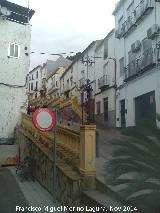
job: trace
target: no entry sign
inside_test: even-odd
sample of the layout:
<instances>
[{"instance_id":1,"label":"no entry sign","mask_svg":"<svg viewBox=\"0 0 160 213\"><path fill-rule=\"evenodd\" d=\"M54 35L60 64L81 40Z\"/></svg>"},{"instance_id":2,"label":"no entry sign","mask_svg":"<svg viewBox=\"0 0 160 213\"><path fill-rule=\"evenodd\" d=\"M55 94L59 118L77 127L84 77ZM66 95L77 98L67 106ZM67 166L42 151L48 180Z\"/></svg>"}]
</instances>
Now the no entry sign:
<instances>
[{"instance_id":1,"label":"no entry sign","mask_svg":"<svg viewBox=\"0 0 160 213\"><path fill-rule=\"evenodd\" d=\"M53 113L49 109L45 108L42 108L38 109L34 112L33 117L33 121L35 128L39 129L39 130L44 132L48 131L52 129L55 123L55 117Z\"/></svg>"}]
</instances>

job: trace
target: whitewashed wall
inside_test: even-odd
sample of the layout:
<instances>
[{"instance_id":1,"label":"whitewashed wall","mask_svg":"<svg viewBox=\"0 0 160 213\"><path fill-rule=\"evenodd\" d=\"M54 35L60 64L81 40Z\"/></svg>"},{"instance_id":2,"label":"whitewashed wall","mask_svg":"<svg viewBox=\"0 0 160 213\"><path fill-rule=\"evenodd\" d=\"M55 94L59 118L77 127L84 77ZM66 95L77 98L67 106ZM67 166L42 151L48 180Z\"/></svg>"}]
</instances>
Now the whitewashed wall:
<instances>
[{"instance_id":1,"label":"whitewashed wall","mask_svg":"<svg viewBox=\"0 0 160 213\"><path fill-rule=\"evenodd\" d=\"M79 82L82 77L84 76L85 79L87 79L87 66L84 64L83 64L81 60L83 58L80 58L66 71L68 72L65 72L60 81L61 81L61 93L63 97L64 95L64 91L66 90L67 86L67 81L69 78L69 88L71 89L70 94L71 95L77 96L79 103L81 103L81 95L79 90L80 84ZM92 64L92 65L88 67L88 77L92 83L93 93L93 99L96 90L95 73L95 63ZM94 59L95 53L95 49L97 45L97 43L96 43L90 47L83 55L84 59L88 56L87 55L94 61L96 60ZM70 80L72 78L73 78L73 82L72 87ZM82 71L84 71L84 75L82 75ZM64 85L64 90L63 87L63 83Z\"/></svg>"},{"instance_id":2,"label":"whitewashed wall","mask_svg":"<svg viewBox=\"0 0 160 213\"><path fill-rule=\"evenodd\" d=\"M96 50L95 54L98 58L96 59L95 68L96 92L95 90L95 114L96 122L98 123L107 125L112 127L115 126L115 87L114 89L115 83L115 71L116 67L115 63L115 35L114 30L112 33L107 35L103 42ZM101 91L98 87L98 79L99 79L105 75L107 75L109 84L108 88L103 91ZM108 97L108 121L104 122L104 99ZM104 46L106 41L108 41L108 56L105 60L104 58ZM97 102L100 102L100 113L98 116L97 113Z\"/></svg>"},{"instance_id":3,"label":"whitewashed wall","mask_svg":"<svg viewBox=\"0 0 160 213\"><path fill-rule=\"evenodd\" d=\"M24 86L26 82L26 77L29 70L29 57L24 53L30 53L31 28L30 25L22 25L17 23L9 22L11 21L0 20L0 50L1 48L0 55L0 83L4 83L12 85ZM16 88L5 86L0 85L0 138L7 141L9 138L13 138L14 134L14 129L18 122L20 122L21 107L26 105L27 97L27 92L25 87L20 88ZM20 58L8 58L8 54L9 42L12 42L20 45ZM27 47L27 50L24 49Z\"/></svg>"},{"instance_id":4,"label":"whitewashed wall","mask_svg":"<svg viewBox=\"0 0 160 213\"><path fill-rule=\"evenodd\" d=\"M128 63L128 53L131 49L131 45L137 40L143 41L142 40L147 37L147 30L154 24L160 24L160 3L153 1L154 9L147 15L145 15L143 19L137 26L126 38L116 39L116 57L118 66L117 67L117 85L122 87L117 92L117 99L116 108L117 110L116 114L119 121L117 121L117 127L121 127L120 112L120 102L122 99L126 99L126 107L127 111L126 118L126 126L131 126L135 125L134 98L138 96L142 95L153 90L155 91L156 97L156 110L158 114L160 107L160 83L159 76L160 68L155 69L147 74L143 75L139 78L137 78L133 81L129 81L125 86L124 81L124 76L120 76L120 70L119 61L121 57L125 57L125 67ZM122 14L127 20L127 7L131 4L132 0L126 0L116 13L115 15L116 31L118 28L118 22ZM134 2L135 8L140 2L140 0L135 0ZM156 40L153 40L153 47L155 44ZM160 37L158 37L156 41L160 41Z\"/></svg>"}]
</instances>

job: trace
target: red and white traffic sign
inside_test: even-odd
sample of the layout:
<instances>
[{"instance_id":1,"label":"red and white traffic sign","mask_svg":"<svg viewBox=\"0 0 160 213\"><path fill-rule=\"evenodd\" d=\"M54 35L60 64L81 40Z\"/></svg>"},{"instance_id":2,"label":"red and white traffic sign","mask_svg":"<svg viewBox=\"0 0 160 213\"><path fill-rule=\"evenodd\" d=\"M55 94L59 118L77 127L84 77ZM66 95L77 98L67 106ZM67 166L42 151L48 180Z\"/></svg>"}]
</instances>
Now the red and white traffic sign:
<instances>
[{"instance_id":1,"label":"red and white traffic sign","mask_svg":"<svg viewBox=\"0 0 160 213\"><path fill-rule=\"evenodd\" d=\"M41 131L45 132L51 130L55 124L55 117L53 113L49 109L45 108L41 108L39 109L38 109L34 112L33 117L32 119L35 127L36 128Z\"/></svg>"}]
</instances>

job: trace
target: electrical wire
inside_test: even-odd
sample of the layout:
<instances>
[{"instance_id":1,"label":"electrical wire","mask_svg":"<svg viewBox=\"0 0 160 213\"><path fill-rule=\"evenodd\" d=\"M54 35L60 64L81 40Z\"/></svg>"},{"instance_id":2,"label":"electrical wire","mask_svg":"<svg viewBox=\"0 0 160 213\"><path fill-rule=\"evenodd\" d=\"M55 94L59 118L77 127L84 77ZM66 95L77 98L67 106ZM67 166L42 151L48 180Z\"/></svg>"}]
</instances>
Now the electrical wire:
<instances>
[{"instance_id":1,"label":"electrical wire","mask_svg":"<svg viewBox=\"0 0 160 213\"><path fill-rule=\"evenodd\" d=\"M42 52L40 53L32 51L30 54L37 54L35 53L42 55L46 55L44 54L49 55L56 55L54 56L59 55L59 56L63 55L75 53L75 52L61 53L48 53Z\"/></svg>"},{"instance_id":2,"label":"electrical wire","mask_svg":"<svg viewBox=\"0 0 160 213\"><path fill-rule=\"evenodd\" d=\"M0 86L1 85L12 88L23 88L27 86L27 78L26 76L26 80L24 85L14 85L6 83L0 82Z\"/></svg>"},{"instance_id":3,"label":"electrical wire","mask_svg":"<svg viewBox=\"0 0 160 213\"><path fill-rule=\"evenodd\" d=\"M13 88L22 88L27 86L25 85L21 86L23 85L13 85L4 83L0 83L0 85L1 85Z\"/></svg>"},{"instance_id":4,"label":"electrical wire","mask_svg":"<svg viewBox=\"0 0 160 213\"><path fill-rule=\"evenodd\" d=\"M26 76L26 81L24 85L14 85L6 83L0 82L0 86L1 85L12 88L22 88L26 87L27 83L27 78ZM37 54L45 55L43 54L51 55L58 55L60 56L66 54L68 53L53 53L49 54L44 52L40 53ZM38 53L36 52L32 52L29 54ZM73 52L68 52L71 53L75 53Z\"/></svg>"}]
</instances>

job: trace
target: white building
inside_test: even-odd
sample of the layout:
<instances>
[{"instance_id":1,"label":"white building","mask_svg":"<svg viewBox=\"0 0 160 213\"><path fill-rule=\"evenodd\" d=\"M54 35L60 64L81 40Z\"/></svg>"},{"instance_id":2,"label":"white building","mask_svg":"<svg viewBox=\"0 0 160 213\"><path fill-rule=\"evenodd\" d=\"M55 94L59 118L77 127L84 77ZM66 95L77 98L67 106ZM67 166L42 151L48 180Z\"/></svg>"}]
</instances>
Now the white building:
<instances>
[{"instance_id":1,"label":"white building","mask_svg":"<svg viewBox=\"0 0 160 213\"><path fill-rule=\"evenodd\" d=\"M50 98L54 98L55 99L59 97L60 97L60 78L64 72L68 67L71 63L71 61L67 59L62 56L60 56L57 60L51 63L52 62L46 61L48 62L47 65L48 65L47 68L46 80L47 94Z\"/></svg>"},{"instance_id":2,"label":"white building","mask_svg":"<svg viewBox=\"0 0 160 213\"><path fill-rule=\"evenodd\" d=\"M29 72L29 81L28 88L29 98L33 99L38 97L40 94L40 92L39 92L41 88L42 74L42 67L43 66L39 65L38 66L34 68L34 69Z\"/></svg>"},{"instance_id":3,"label":"white building","mask_svg":"<svg viewBox=\"0 0 160 213\"><path fill-rule=\"evenodd\" d=\"M93 91L91 93L90 109L92 116L94 113L94 96L96 88L95 75L95 64L97 60L96 58L95 60L95 50L97 46L102 41L100 40L96 40L98 41L93 41L82 53L78 55L72 63L65 71L62 75L60 79L61 89L61 96L64 97L68 98L72 96L77 96L79 105L81 105L82 102L81 95L83 88L83 86L87 84L87 79L89 79L89 83L91 86ZM86 105L87 101L87 94L88 93L84 92L84 100L83 98L85 109L86 107L86 112L90 108Z\"/></svg>"},{"instance_id":4,"label":"white building","mask_svg":"<svg viewBox=\"0 0 160 213\"><path fill-rule=\"evenodd\" d=\"M12 3L5 0L1 0L0 3L0 58L0 143L8 143L13 141L14 135L14 129L18 122L20 121L21 109L26 103L27 98L26 85L26 77L29 70L29 58L30 50L31 30L31 26L27 23L34 13L34 11L20 6Z\"/></svg>"},{"instance_id":5,"label":"white building","mask_svg":"<svg viewBox=\"0 0 160 213\"><path fill-rule=\"evenodd\" d=\"M102 41L97 47L95 50L95 55L97 58L95 65L95 78L96 82L95 101L95 120L96 124L105 125L111 127L115 127L116 116L115 113L115 101L116 73L116 69L115 48L115 33L114 28Z\"/></svg>"},{"instance_id":6,"label":"white building","mask_svg":"<svg viewBox=\"0 0 160 213\"><path fill-rule=\"evenodd\" d=\"M120 0L113 13L115 17L116 29L116 57L118 66L117 67L117 86L116 117L117 127L130 126L134 126L144 119L149 119L156 123L156 113L160 113L160 69L159 65L160 53L160 2L153 0ZM157 120L158 127L160 125Z\"/></svg>"},{"instance_id":7,"label":"white building","mask_svg":"<svg viewBox=\"0 0 160 213\"><path fill-rule=\"evenodd\" d=\"M64 67L60 67L56 69L47 79L47 95L51 97L50 98L56 99L60 97L60 78L63 73L64 73L65 69Z\"/></svg>"}]
</instances>

